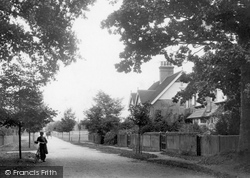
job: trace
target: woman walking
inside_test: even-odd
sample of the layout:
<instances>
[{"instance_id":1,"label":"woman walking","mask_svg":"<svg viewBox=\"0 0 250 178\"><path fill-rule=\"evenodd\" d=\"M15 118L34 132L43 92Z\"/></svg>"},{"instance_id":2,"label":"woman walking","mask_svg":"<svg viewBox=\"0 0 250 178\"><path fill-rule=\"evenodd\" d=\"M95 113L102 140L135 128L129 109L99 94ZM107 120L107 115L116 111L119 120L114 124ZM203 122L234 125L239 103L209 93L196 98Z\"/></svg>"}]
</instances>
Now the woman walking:
<instances>
[{"instance_id":1,"label":"woman walking","mask_svg":"<svg viewBox=\"0 0 250 178\"><path fill-rule=\"evenodd\" d=\"M40 136L38 137L36 142L34 143L39 143L40 151L41 160L44 162L45 162L46 156L47 153L48 155L47 144L47 139L43 136L44 134L44 132L40 132Z\"/></svg>"}]
</instances>

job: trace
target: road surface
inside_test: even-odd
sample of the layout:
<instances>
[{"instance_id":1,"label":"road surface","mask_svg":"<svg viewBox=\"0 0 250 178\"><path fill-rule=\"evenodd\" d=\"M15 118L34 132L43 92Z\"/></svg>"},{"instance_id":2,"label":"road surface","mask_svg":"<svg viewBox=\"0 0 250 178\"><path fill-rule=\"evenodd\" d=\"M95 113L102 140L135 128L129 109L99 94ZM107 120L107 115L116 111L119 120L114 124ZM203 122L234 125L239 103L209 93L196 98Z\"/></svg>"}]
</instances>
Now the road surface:
<instances>
[{"instance_id":1,"label":"road surface","mask_svg":"<svg viewBox=\"0 0 250 178\"><path fill-rule=\"evenodd\" d=\"M64 177L77 178L143 178L205 178L210 178L213 177L202 173L199 173L185 169L169 167L165 165L154 164L143 161L122 157L115 154L111 154L103 153L94 149L89 148L71 144L55 137L48 139L48 147L49 153L47 156L46 162L39 162L38 164L42 166L63 166L64 172Z\"/></svg>"}]
</instances>

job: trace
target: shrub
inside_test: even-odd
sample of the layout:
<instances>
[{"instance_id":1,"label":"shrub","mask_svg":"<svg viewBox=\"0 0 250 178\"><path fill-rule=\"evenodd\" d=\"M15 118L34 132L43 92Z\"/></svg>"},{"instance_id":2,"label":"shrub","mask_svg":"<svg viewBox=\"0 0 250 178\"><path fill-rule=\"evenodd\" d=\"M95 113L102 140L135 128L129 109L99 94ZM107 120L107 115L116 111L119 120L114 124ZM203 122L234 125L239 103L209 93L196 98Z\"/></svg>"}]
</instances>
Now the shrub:
<instances>
[{"instance_id":1,"label":"shrub","mask_svg":"<svg viewBox=\"0 0 250 178\"><path fill-rule=\"evenodd\" d=\"M239 134L240 120L240 113L236 111L233 112L231 111L227 112L223 112L217 115L217 116L219 119L215 126L216 134L225 135L237 135Z\"/></svg>"},{"instance_id":2,"label":"shrub","mask_svg":"<svg viewBox=\"0 0 250 178\"><path fill-rule=\"evenodd\" d=\"M117 133L114 131L110 131L106 133L104 139L104 144L109 145L116 145L117 143Z\"/></svg>"}]
</instances>

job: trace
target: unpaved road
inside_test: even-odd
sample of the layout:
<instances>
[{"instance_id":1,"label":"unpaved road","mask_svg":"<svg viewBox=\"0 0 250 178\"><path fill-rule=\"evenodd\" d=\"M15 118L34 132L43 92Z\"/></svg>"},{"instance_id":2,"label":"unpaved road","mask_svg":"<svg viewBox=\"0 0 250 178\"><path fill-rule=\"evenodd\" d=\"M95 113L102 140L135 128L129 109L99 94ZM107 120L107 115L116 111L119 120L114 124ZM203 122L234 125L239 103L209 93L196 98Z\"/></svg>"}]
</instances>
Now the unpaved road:
<instances>
[{"instance_id":1,"label":"unpaved road","mask_svg":"<svg viewBox=\"0 0 250 178\"><path fill-rule=\"evenodd\" d=\"M164 165L155 164L123 157L113 154L109 154L100 152L93 149L88 148L75 145L64 141L54 137L49 139L48 140L48 144L49 154L47 155L47 159L45 163L38 163L39 165L44 166L63 166L64 172L64 177L77 178L164 178L205 178L211 178L212 176L187 170L188 169L175 168Z\"/></svg>"}]
</instances>

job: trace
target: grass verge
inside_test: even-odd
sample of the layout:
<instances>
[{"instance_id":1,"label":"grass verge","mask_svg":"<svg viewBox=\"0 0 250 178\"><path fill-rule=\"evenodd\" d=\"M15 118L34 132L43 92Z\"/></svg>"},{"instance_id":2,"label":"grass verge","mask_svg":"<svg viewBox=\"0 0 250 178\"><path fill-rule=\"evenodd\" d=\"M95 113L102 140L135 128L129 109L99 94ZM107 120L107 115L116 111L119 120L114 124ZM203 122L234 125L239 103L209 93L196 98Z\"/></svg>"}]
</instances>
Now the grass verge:
<instances>
[{"instance_id":1,"label":"grass verge","mask_svg":"<svg viewBox=\"0 0 250 178\"><path fill-rule=\"evenodd\" d=\"M210 175L220 178L233 178L237 177L226 173L223 173L219 171L215 171L211 169L208 167L193 163L182 162L178 161L161 159L153 159L158 157L157 156L153 154L145 153L140 154L136 154L132 151L121 149L118 147L116 148L98 144L88 143L89 142L82 143L70 142L73 144L82 146L97 150L105 153L116 154L120 155L121 156L149 162L159 164L165 165L173 167L177 167L204 173ZM181 155L183 156L178 156L180 157L187 160L199 161L201 159L200 158L196 156L192 156L190 157L186 155ZM175 156L178 157L176 153L176 155L171 154L171 156Z\"/></svg>"},{"instance_id":2,"label":"grass verge","mask_svg":"<svg viewBox=\"0 0 250 178\"><path fill-rule=\"evenodd\" d=\"M35 165L33 161L34 159L35 154L30 152L22 152L22 159L19 158L19 152L18 154L19 147L19 143L17 142L1 147L0 150L0 166L33 166ZM37 149L35 145L32 142L29 148L29 144L28 139L27 137L23 137L22 140L22 151L33 151ZM14 152L12 153L7 153L9 152Z\"/></svg>"},{"instance_id":3,"label":"grass verge","mask_svg":"<svg viewBox=\"0 0 250 178\"><path fill-rule=\"evenodd\" d=\"M135 154L133 151L120 149L118 148L113 148L108 146L96 144L89 143L85 142L84 143L80 143L70 142L76 145L78 145L90 148L95 149L102 152L112 154L117 154L121 156L136 159L143 160L147 160L151 158L157 158L157 156L153 154L145 153L139 154Z\"/></svg>"}]
</instances>

